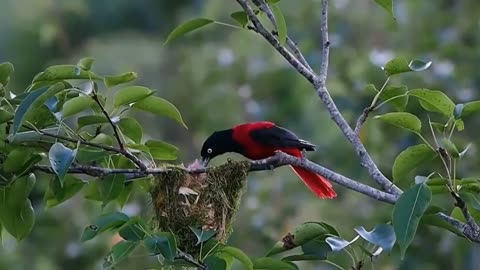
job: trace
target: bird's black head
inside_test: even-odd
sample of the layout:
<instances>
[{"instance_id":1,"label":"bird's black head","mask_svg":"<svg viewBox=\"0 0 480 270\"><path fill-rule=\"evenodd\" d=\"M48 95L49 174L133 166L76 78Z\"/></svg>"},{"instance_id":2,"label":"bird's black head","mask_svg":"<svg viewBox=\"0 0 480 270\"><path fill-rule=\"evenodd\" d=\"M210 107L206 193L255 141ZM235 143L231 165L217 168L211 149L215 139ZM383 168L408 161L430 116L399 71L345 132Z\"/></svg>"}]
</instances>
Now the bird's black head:
<instances>
[{"instance_id":1,"label":"bird's black head","mask_svg":"<svg viewBox=\"0 0 480 270\"><path fill-rule=\"evenodd\" d=\"M202 147L201 152L202 161L205 166L207 165L209 161L217 156L221 155L225 153L230 152L242 153L242 147L238 143L234 141L233 136L233 129L227 129L229 130L216 131L206 139Z\"/></svg>"}]
</instances>

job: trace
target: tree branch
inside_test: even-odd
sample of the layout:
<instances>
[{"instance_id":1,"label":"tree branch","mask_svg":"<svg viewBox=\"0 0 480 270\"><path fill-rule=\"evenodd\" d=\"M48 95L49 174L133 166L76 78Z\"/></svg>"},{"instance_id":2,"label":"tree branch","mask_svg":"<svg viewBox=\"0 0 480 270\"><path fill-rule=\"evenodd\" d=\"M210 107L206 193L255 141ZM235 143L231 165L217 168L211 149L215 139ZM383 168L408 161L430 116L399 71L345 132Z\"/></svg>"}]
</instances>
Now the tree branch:
<instances>
[{"instance_id":1,"label":"tree branch","mask_svg":"<svg viewBox=\"0 0 480 270\"><path fill-rule=\"evenodd\" d=\"M95 88L92 93L92 97L95 101L101 110L104 115L107 119L112 127L114 134L119 146L120 147L119 152L120 153L129 159L138 167L142 170L146 170L147 166L138 158L134 155L126 148L125 147L121 139L120 134L118 127L113 121L104 107L100 101Z\"/></svg>"},{"instance_id":2,"label":"tree branch","mask_svg":"<svg viewBox=\"0 0 480 270\"><path fill-rule=\"evenodd\" d=\"M308 64L304 64L305 59L300 57L301 53L297 46L292 49L297 57L293 55L283 46L279 42L274 33L270 33L262 24L246 0L236 0L246 13L249 19L253 24L252 30L260 34L303 76L312 84L317 94L324 104L332 119L337 125L354 148L361 161L361 165L366 168L369 174L391 197L385 196L385 193L368 186L364 185L328 170L314 163L304 162L296 160L291 160L290 157L282 157L285 162L309 169L322 175L330 179L335 182L357 191L373 198L383 198L381 200L390 203L395 203L396 199L402 192L398 187L391 182L388 178L384 176L370 156L358 135L361 127L366 120L371 109L367 108L360 116L356 123L355 130L353 130L337 108L326 87L326 82L328 71L329 50L330 44L328 37L328 0L322 0L321 32L322 42L321 54L322 60L318 75L312 70ZM466 224L440 213L436 214L451 224L473 241L480 242L480 229L476 223L472 225ZM253 2L266 8L263 1L259 0ZM269 18L275 26L274 20L270 14ZM353 183L362 185L357 188ZM467 210L467 221L470 215ZM287 41L287 45L291 48L291 44Z\"/></svg>"},{"instance_id":3,"label":"tree branch","mask_svg":"<svg viewBox=\"0 0 480 270\"><path fill-rule=\"evenodd\" d=\"M124 155L135 163L139 168L143 170L147 169L146 165L140 160L126 149L119 149L115 147L110 146L91 142L87 141L82 138L77 139L65 136L59 134L55 134L44 131L24 125L23 126L32 131L34 131L43 136L54 138L65 141L76 143L80 142L80 144L86 145L112 152Z\"/></svg>"},{"instance_id":4,"label":"tree branch","mask_svg":"<svg viewBox=\"0 0 480 270\"><path fill-rule=\"evenodd\" d=\"M399 197L395 195L389 194L339 174L308 160L304 158L298 158L281 152L277 152L276 155L266 159L255 161L250 161L250 167L249 171L263 171L287 165L293 165L304 168L321 175L338 184L352 190L356 191L374 199L394 205ZM144 171L137 169L116 169L104 168L86 165L74 165L68 169L68 173L79 173L94 176L103 176L111 174L125 174L130 181L134 181L139 178L149 175L155 175L167 173L175 169L182 168L186 173L195 174L208 172L209 168L188 169L180 167L168 168L148 168ZM480 244L480 228L471 226L445 214L441 213L435 214L453 226L462 233L469 239ZM43 165L35 165L32 169L48 173L54 174L54 171L49 166Z\"/></svg>"},{"instance_id":5,"label":"tree branch","mask_svg":"<svg viewBox=\"0 0 480 270\"><path fill-rule=\"evenodd\" d=\"M277 38L264 27L246 0L236 0L246 13L249 19L253 23L256 32L263 36L298 72L304 76L307 80L311 82L318 95L325 105L332 119L339 127L348 140L353 146L361 161L361 165L366 168L370 176L387 192L395 195L399 195L403 192L387 178L382 173L375 164L357 135L344 118L336 106L326 87L326 81L328 66L329 49L330 43L328 39L328 25L327 0L322 0L322 17L321 21L322 51L322 63L320 69L319 75L309 70L283 46L280 43Z\"/></svg>"},{"instance_id":6,"label":"tree branch","mask_svg":"<svg viewBox=\"0 0 480 270\"><path fill-rule=\"evenodd\" d=\"M260 171L269 170L283 166L288 165L298 166L321 175L330 180L349 189L353 190L373 198L377 200L389 203L394 203L398 197L376 189L367 185L351 179L328 169L304 158L298 158L279 151L276 155L266 159L254 161L250 161L250 166L249 171ZM69 168L68 173L80 173L92 176L100 177L112 174L125 174L130 181L149 175L154 175L163 174L179 168L187 173L192 174L203 173L208 172L209 168L205 168L189 169L181 167L163 168L148 168L144 171L137 169L117 169L105 168L87 165L80 165L76 164ZM32 168L40 171L53 174L55 173L50 166L43 165L37 165Z\"/></svg>"}]
</instances>

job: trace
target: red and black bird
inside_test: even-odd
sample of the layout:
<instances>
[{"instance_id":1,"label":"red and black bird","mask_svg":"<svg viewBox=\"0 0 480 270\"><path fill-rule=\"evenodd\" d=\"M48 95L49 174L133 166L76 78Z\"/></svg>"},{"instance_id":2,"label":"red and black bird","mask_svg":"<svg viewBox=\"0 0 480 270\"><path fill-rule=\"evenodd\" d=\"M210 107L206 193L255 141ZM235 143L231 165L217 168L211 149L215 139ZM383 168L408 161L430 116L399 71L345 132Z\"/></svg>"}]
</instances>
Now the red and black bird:
<instances>
[{"instance_id":1,"label":"red and black bird","mask_svg":"<svg viewBox=\"0 0 480 270\"><path fill-rule=\"evenodd\" d=\"M253 160L265 159L274 155L276 151L280 151L296 157L302 157L302 151L315 151L315 145L298 138L294 133L271 122L264 121L241 124L229 129L214 132L211 136L207 138L202 147L201 154L203 162L206 166L211 159L228 152L235 152ZM307 186L313 192L320 198L332 198L336 197L336 193L328 180L322 176L296 166L291 166L294 171Z\"/></svg>"}]
</instances>

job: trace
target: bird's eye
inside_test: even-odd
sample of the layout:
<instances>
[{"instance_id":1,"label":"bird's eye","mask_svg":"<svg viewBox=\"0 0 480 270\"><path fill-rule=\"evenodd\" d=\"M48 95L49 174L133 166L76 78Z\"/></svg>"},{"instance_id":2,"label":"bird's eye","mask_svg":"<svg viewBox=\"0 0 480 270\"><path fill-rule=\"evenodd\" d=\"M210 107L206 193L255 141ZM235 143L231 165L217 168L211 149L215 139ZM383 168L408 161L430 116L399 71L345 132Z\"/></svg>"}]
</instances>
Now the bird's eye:
<instances>
[{"instance_id":1,"label":"bird's eye","mask_svg":"<svg viewBox=\"0 0 480 270\"><path fill-rule=\"evenodd\" d=\"M211 154L213 151L211 148L208 148L207 151L207 153Z\"/></svg>"}]
</instances>

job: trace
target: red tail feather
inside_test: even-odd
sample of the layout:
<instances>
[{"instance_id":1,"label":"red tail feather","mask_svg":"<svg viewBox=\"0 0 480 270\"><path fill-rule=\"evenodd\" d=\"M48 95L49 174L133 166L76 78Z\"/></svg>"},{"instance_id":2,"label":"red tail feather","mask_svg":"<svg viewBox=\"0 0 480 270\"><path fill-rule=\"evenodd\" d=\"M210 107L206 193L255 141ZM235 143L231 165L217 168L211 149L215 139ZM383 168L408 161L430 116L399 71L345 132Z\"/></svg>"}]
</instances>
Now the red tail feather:
<instances>
[{"instance_id":1,"label":"red tail feather","mask_svg":"<svg viewBox=\"0 0 480 270\"><path fill-rule=\"evenodd\" d=\"M315 193L318 197L323 198L328 198L330 199L336 197L337 195L329 181L323 177L314 173L299 167L291 166L294 171L310 190Z\"/></svg>"}]
</instances>

